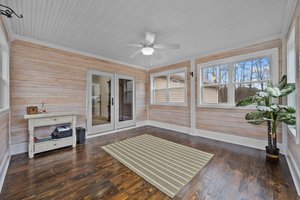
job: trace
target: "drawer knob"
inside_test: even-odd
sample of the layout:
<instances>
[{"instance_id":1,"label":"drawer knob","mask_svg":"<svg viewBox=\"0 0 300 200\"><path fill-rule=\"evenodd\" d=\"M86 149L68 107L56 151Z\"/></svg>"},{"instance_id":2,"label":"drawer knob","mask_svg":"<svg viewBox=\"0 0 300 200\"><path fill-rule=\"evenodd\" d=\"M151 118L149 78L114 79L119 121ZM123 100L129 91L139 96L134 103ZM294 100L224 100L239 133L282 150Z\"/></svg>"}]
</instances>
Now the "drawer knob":
<instances>
[{"instance_id":1,"label":"drawer knob","mask_svg":"<svg viewBox=\"0 0 300 200\"><path fill-rule=\"evenodd\" d=\"M54 121L57 121L56 117L55 119L54 117Z\"/></svg>"}]
</instances>

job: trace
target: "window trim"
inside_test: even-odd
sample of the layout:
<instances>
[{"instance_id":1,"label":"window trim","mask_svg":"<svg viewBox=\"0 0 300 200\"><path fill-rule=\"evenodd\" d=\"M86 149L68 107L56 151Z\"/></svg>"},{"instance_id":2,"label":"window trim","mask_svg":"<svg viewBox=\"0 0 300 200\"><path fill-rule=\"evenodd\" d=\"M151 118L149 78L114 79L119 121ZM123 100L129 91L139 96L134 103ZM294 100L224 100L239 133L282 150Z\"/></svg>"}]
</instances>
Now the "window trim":
<instances>
[{"instance_id":1,"label":"window trim","mask_svg":"<svg viewBox=\"0 0 300 200\"><path fill-rule=\"evenodd\" d=\"M2 62L1 65L0 69L1 71L1 78L5 83L4 87L0 85L1 89L0 90L1 95L0 100L0 113L7 112L10 108L10 102L9 104L10 98L10 94L9 89L10 91L9 72L9 68L10 62L9 64L10 48L9 43L6 37L6 34L2 27L0 27L0 42L1 46L0 51L2 57L1 62Z\"/></svg>"},{"instance_id":2,"label":"window trim","mask_svg":"<svg viewBox=\"0 0 300 200\"><path fill-rule=\"evenodd\" d=\"M187 100L187 89L188 83L187 76L188 78L187 72L187 68L185 65L184 67L168 70L150 74L150 105L154 105L173 106L186 106L188 105ZM159 102L155 102L153 98L153 89L154 91L153 84L153 78L160 76L165 76L169 77L171 75L169 74L179 73L184 71L185 75L185 79L184 96L184 102L166 102L167 103ZM169 89L169 83L170 79L169 78L167 79L168 83L168 91ZM169 91L167 95L167 100L169 101Z\"/></svg>"},{"instance_id":3,"label":"window trim","mask_svg":"<svg viewBox=\"0 0 300 200\"><path fill-rule=\"evenodd\" d=\"M202 98L202 90L203 86L202 81L202 68L214 66L218 65L231 64L240 61L257 57L270 56L271 58L271 70L270 68L271 75L271 79L272 83L278 83L278 67L279 63L278 56L279 58L278 52L278 48L273 48L271 49L263 50L231 57L215 60L214 61L197 64L197 107L220 108L226 108L249 109L255 109L256 107L257 106L236 107L234 101L234 93L230 92L230 87L234 87L232 86L236 83L233 82L233 77L229 77L227 85L230 93L228 99L228 103L203 103ZM229 70L233 70L233 67L229 67Z\"/></svg>"},{"instance_id":4,"label":"window trim","mask_svg":"<svg viewBox=\"0 0 300 200\"><path fill-rule=\"evenodd\" d=\"M297 68L298 64L297 55L300 53L297 53L297 44L296 39L297 41L296 34L296 28L294 23L293 25L290 32L290 33L287 38L286 43L286 72L288 79L288 83L289 81L290 75L289 71L291 71L288 66L289 60L288 51L289 53L289 46L293 41L293 45L295 53L295 75L294 79L295 81L295 85L297 82L297 78L296 73L297 75ZM297 129L300 127L297 124L293 126L289 125L286 125L289 133L293 139L296 144L299 144L299 134L297 134ZM297 108L297 88L296 86L295 94L296 102L295 100L295 105L294 105L297 111L298 112L299 112ZM287 97L286 102L287 105L290 105L290 101L291 101L289 97ZM292 39L291 41L289 40ZM292 37L293 35L293 39Z\"/></svg>"}]
</instances>

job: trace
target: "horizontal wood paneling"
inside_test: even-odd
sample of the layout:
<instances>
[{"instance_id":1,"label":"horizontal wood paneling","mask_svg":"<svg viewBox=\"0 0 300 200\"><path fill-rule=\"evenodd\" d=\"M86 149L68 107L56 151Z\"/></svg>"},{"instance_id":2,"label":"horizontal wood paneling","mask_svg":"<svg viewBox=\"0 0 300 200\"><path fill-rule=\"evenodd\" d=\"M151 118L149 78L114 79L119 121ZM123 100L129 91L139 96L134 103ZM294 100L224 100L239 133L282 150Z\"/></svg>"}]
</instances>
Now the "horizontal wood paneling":
<instances>
[{"instance_id":1,"label":"horizontal wood paneling","mask_svg":"<svg viewBox=\"0 0 300 200\"><path fill-rule=\"evenodd\" d=\"M184 67L187 67L187 74L189 73L190 69L190 62L188 61L187 61L179 63L159 68L155 68L148 71L148 84L147 91L149 95L148 101L149 105L148 110L148 119L150 120L172 124L188 127L190 126L190 77L188 74L187 77L186 83L187 89L187 106L175 106L155 105L151 105L150 102L150 75L154 73L176 69Z\"/></svg>"},{"instance_id":2,"label":"horizontal wood paneling","mask_svg":"<svg viewBox=\"0 0 300 200\"><path fill-rule=\"evenodd\" d=\"M214 108L198 107L196 111L196 128L201 129L229 134L263 140L266 140L267 137L266 132L266 124L259 126L252 125L247 123L244 118L246 113L250 112L250 110L240 109L236 108L228 109ZM226 58L259 51L274 48L279 48L279 76L283 75L282 68L282 43L280 39L271 41L243 48L230 51L208 56L203 57L196 59L196 65L199 64L213 61ZM281 130L279 127L278 131L279 141L281 141ZM197 85L195 85L196 91L196 99L198 90ZM196 75L196 84L198 78Z\"/></svg>"},{"instance_id":3,"label":"horizontal wood paneling","mask_svg":"<svg viewBox=\"0 0 300 200\"><path fill-rule=\"evenodd\" d=\"M146 93L147 75L145 70L132 68L127 66L80 55L17 40L12 43L11 50L11 68L10 72L11 80L11 101L12 119L11 126L12 144L16 144L28 141L27 134L27 124L23 117L26 111L26 106L35 105L40 106L43 100L49 112L62 111L75 111L80 114L77 119L78 126L86 127L86 84L87 70L90 69L100 71L123 74L135 77L136 81L136 113L137 121L147 120Z\"/></svg>"},{"instance_id":4,"label":"horizontal wood paneling","mask_svg":"<svg viewBox=\"0 0 300 200\"><path fill-rule=\"evenodd\" d=\"M4 158L5 160L5 155L9 148L9 111L5 111L0 114L0 148L0 167L1 165Z\"/></svg>"}]
</instances>

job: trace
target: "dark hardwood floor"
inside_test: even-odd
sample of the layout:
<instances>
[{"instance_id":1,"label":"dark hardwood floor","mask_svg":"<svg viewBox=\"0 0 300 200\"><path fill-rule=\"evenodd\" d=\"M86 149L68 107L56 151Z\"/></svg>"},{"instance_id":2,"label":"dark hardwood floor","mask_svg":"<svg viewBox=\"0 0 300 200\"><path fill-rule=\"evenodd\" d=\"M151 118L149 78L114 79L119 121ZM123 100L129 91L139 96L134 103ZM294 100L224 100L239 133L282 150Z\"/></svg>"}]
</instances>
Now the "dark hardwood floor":
<instances>
[{"instance_id":1,"label":"dark hardwood floor","mask_svg":"<svg viewBox=\"0 0 300 200\"><path fill-rule=\"evenodd\" d=\"M184 134L153 127L143 127L95 138L89 139L86 145L79 145L75 148L65 148L36 155L34 159L29 159L26 153L12 156L11 161L0 198L5 200L12 199L128 199L170 199L170 198L130 170L99 147L104 145L145 133L215 154L212 159L177 195L174 199L192 199L233 200L276 199L291 200L298 199L284 155L280 158L280 162L274 165L266 162L264 151L198 137L189 136Z\"/></svg>"}]
</instances>

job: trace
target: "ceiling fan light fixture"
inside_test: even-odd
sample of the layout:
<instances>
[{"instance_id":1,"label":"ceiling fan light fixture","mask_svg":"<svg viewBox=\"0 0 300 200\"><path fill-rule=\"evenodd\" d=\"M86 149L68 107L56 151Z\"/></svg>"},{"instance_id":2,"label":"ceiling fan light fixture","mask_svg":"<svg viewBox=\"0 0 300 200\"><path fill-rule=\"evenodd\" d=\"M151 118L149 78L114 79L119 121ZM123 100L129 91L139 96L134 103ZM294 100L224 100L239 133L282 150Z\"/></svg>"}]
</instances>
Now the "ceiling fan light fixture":
<instances>
[{"instance_id":1,"label":"ceiling fan light fixture","mask_svg":"<svg viewBox=\"0 0 300 200\"><path fill-rule=\"evenodd\" d=\"M154 51L155 50L151 47L145 47L141 49L141 51L143 54L144 55L152 55Z\"/></svg>"}]
</instances>

